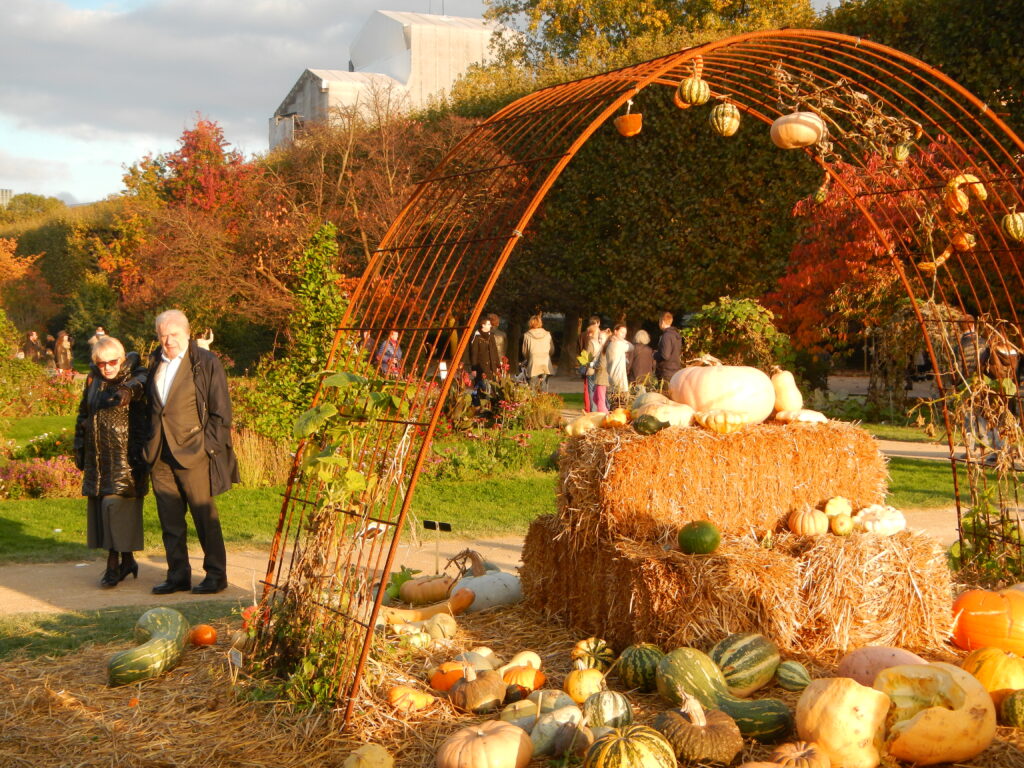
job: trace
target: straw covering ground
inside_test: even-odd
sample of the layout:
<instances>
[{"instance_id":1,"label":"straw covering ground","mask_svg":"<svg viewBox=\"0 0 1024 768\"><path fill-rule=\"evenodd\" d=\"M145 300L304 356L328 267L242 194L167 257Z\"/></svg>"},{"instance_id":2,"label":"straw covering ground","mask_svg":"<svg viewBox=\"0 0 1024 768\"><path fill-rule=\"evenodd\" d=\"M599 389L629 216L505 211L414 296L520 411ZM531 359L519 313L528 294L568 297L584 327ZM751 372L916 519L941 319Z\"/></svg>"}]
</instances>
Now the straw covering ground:
<instances>
[{"instance_id":1,"label":"straw covering ground","mask_svg":"<svg viewBox=\"0 0 1024 768\"><path fill-rule=\"evenodd\" d=\"M487 645L505 659L522 649L533 649L541 656L549 687L559 687L570 668L570 650L579 636L521 606L458 618L461 629L455 640L429 651L394 651L386 642L376 649L350 732L341 732L330 715L292 711L281 703L249 701L236 695L250 687L244 677L233 687L225 642L206 649L189 648L180 666L159 679L134 687L109 689L104 684L105 659L128 643L89 647L69 656L0 664L0 765L26 768L123 766L127 768L161 766L254 766L339 768L350 751L364 742L380 743L395 757L398 768L432 767L436 746L461 727L487 718L458 713L442 698L427 711L406 716L395 712L383 700L383 690L398 682L426 688L425 671L433 665L475 645ZM972 768L1024 768L1024 737L1016 730L1000 727L996 743L968 765ZM655 694L628 693L638 721L648 724L668 705ZM814 677L829 675L833 662L803 655L787 655L806 664ZM740 761L766 759L770 748L748 741ZM799 695L771 686L758 694L782 699L793 709ZM625 690L613 670L607 681L612 689ZM532 768L549 765L543 757L530 762ZM225 625L217 624L222 638L231 634ZM949 651L928 658L952 660Z\"/></svg>"}]
</instances>

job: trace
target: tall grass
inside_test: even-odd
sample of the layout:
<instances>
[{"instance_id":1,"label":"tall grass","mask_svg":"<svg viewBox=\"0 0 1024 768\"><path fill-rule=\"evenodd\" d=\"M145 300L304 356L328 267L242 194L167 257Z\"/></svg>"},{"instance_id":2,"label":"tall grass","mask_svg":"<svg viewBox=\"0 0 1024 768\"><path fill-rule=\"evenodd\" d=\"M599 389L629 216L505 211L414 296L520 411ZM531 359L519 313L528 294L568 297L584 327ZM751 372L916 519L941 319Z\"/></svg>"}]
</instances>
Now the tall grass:
<instances>
[{"instance_id":1,"label":"tall grass","mask_svg":"<svg viewBox=\"0 0 1024 768\"><path fill-rule=\"evenodd\" d=\"M287 481L293 458L292 445L287 441L274 440L247 429L237 429L233 435L233 443L241 478L241 485L248 488L275 487L284 485Z\"/></svg>"}]
</instances>

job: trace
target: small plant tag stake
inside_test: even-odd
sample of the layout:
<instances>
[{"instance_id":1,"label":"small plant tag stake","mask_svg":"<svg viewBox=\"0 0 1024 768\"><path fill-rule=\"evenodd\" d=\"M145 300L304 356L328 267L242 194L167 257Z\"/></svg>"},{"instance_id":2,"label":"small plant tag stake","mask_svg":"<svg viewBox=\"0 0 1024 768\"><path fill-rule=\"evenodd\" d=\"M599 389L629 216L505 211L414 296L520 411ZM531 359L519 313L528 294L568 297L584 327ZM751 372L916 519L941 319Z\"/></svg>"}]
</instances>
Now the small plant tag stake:
<instances>
[{"instance_id":1,"label":"small plant tag stake","mask_svg":"<svg viewBox=\"0 0 1024 768\"><path fill-rule=\"evenodd\" d=\"M430 520L423 520L423 526L425 530L431 530L435 531L435 573L440 573L439 564L439 531L451 532L452 528L450 523Z\"/></svg>"}]
</instances>

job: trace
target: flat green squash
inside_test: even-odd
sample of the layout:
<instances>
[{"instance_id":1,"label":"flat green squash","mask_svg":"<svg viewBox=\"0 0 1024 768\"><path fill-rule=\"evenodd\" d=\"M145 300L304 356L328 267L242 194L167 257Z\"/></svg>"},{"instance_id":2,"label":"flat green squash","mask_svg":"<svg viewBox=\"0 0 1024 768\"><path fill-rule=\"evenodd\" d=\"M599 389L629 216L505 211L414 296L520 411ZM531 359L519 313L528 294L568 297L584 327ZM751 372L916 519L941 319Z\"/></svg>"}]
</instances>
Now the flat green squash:
<instances>
[{"instance_id":1,"label":"flat green squash","mask_svg":"<svg viewBox=\"0 0 1024 768\"><path fill-rule=\"evenodd\" d=\"M146 611L135 624L134 633L137 646L114 654L108 662L108 685L119 686L157 677L177 665L184 650L189 631L188 621L179 611L165 607L157 607Z\"/></svg>"}]
</instances>

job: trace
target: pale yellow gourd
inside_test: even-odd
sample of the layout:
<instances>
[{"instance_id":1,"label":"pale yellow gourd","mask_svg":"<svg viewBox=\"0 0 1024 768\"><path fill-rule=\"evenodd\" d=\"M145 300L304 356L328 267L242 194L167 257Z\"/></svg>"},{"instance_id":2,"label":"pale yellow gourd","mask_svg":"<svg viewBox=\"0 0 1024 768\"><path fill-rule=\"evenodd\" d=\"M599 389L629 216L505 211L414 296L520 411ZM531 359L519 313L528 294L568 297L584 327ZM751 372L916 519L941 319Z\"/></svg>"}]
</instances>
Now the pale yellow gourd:
<instances>
[{"instance_id":1,"label":"pale yellow gourd","mask_svg":"<svg viewBox=\"0 0 1024 768\"><path fill-rule=\"evenodd\" d=\"M565 428L566 433L570 436L580 436L603 425L606 414L602 412L590 413L581 415L569 423Z\"/></svg>"},{"instance_id":2,"label":"pale yellow gourd","mask_svg":"<svg viewBox=\"0 0 1024 768\"><path fill-rule=\"evenodd\" d=\"M719 409L714 409L709 411L697 412L694 416L698 424L708 430L720 434L730 434L741 429L749 423L744 415L736 412Z\"/></svg>"},{"instance_id":3,"label":"pale yellow gourd","mask_svg":"<svg viewBox=\"0 0 1024 768\"><path fill-rule=\"evenodd\" d=\"M799 411L803 409L803 398L796 384L795 378L791 372L776 367L773 372L771 380L775 393L774 411Z\"/></svg>"},{"instance_id":4,"label":"pale yellow gourd","mask_svg":"<svg viewBox=\"0 0 1024 768\"><path fill-rule=\"evenodd\" d=\"M784 423L826 423L829 418L819 411L805 409L801 409L796 411L786 410L779 411L774 415L777 422Z\"/></svg>"}]
</instances>

